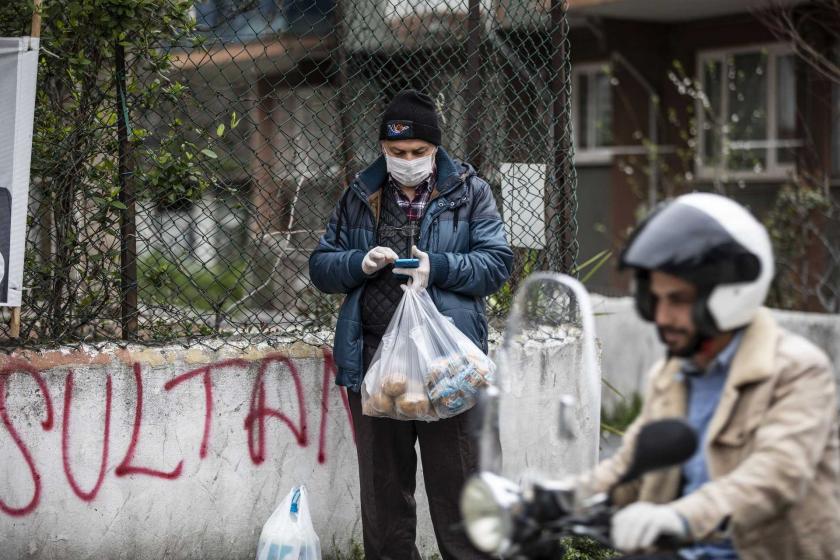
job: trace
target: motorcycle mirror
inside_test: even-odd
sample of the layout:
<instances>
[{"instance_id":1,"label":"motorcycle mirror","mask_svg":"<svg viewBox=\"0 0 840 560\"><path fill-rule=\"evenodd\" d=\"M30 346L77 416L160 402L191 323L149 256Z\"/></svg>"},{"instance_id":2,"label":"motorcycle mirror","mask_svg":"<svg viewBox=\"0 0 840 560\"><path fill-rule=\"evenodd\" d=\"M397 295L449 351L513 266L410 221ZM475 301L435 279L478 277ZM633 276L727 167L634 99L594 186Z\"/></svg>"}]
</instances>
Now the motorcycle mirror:
<instances>
[{"instance_id":1,"label":"motorcycle mirror","mask_svg":"<svg viewBox=\"0 0 840 560\"><path fill-rule=\"evenodd\" d=\"M642 427L636 440L633 461L630 467L618 484L622 484L636 479L648 472L681 464L688 460L696 451L698 444L696 432L684 420L673 418L655 421L647 424Z\"/></svg>"}]
</instances>

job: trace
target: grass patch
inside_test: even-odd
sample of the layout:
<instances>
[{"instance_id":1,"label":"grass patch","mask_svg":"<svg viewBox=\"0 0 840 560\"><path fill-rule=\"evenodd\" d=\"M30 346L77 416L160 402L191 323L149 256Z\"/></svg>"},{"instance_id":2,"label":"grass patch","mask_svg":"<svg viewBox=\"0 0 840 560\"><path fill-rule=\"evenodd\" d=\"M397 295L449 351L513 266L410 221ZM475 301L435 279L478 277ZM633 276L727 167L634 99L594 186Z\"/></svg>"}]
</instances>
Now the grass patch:
<instances>
[{"instance_id":1,"label":"grass patch","mask_svg":"<svg viewBox=\"0 0 840 560\"><path fill-rule=\"evenodd\" d=\"M588 537L569 537L562 540L562 543L565 548L565 552L561 560L605 560L618 557L619 555L616 551Z\"/></svg>"},{"instance_id":2,"label":"grass patch","mask_svg":"<svg viewBox=\"0 0 840 560\"><path fill-rule=\"evenodd\" d=\"M618 435L623 435L626 430L629 426L638 416L642 407L642 397L635 391L629 399L623 398L609 411L602 409L601 414L601 426L603 430Z\"/></svg>"},{"instance_id":3,"label":"grass patch","mask_svg":"<svg viewBox=\"0 0 840 560\"><path fill-rule=\"evenodd\" d=\"M363 547L359 542L354 539L350 539L349 547L339 547L334 538L329 552L323 554L323 560L365 560L365 557Z\"/></svg>"}]
</instances>

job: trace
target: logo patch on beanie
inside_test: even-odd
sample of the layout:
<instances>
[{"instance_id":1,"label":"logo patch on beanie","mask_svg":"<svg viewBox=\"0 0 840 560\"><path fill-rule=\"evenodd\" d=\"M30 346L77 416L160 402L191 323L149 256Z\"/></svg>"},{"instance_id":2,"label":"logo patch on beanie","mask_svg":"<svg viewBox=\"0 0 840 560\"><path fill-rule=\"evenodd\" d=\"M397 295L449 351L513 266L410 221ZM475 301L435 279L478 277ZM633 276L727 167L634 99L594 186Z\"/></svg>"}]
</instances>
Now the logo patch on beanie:
<instances>
[{"instance_id":1,"label":"logo patch on beanie","mask_svg":"<svg viewBox=\"0 0 840 560\"><path fill-rule=\"evenodd\" d=\"M401 121L392 121L387 124L387 138L402 138L411 137L413 134L413 128L411 122Z\"/></svg>"}]
</instances>

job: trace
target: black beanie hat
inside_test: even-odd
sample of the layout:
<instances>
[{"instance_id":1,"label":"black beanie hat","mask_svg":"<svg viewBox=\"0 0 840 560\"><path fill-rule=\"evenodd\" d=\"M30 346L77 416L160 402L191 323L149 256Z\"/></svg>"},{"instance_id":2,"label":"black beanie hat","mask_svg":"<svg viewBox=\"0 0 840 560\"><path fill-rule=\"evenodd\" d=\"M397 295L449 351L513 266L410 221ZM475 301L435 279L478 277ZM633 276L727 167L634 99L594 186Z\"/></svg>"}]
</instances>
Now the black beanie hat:
<instances>
[{"instance_id":1,"label":"black beanie hat","mask_svg":"<svg viewBox=\"0 0 840 560\"><path fill-rule=\"evenodd\" d=\"M435 104L431 97L416 90L404 90L395 95L385 110L380 128L379 140L393 140L416 139L427 141L436 146L441 145L441 136Z\"/></svg>"}]
</instances>

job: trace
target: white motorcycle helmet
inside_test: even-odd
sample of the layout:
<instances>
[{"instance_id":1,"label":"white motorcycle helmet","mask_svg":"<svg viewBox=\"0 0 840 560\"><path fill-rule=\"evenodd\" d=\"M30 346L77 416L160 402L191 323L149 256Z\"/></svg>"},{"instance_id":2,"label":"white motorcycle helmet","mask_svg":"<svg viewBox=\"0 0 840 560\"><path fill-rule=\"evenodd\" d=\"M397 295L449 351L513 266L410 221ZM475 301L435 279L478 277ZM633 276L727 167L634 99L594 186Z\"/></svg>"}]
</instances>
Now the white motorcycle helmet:
<instances>
[{"instance_id":1,"label":"white motorcycle helmet","mask_svg":"<svg viewBox=\"0 0 840 560\"><path fill-rule=\"evenodd\" d=\"M774 260L768 232L744 207L726 197L708 193L694 193L681 196L658 207L635 230L620 258L619 268L636 269L635 299L638 312L645 320L653 321L655 313L655 303L649 290L649 273L654 270L677 276L697 286L698 296L694 311L694 322L700 336L707 338L748 325L766 298L774 273Z\"/></svg>"}]
</instances>

